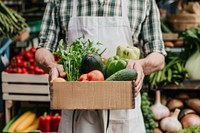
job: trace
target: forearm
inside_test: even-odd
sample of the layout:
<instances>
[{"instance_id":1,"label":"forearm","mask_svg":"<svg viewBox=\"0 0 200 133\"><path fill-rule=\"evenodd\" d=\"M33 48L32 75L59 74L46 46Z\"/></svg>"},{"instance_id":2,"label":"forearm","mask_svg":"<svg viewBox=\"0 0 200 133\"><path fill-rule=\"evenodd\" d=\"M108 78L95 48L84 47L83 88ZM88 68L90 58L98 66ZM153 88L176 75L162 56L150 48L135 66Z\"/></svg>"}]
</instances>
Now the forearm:
<instances>
[{"instance_id":1,"label":"forearm","mask_svg":"<svg viewBox=\"0 0 200 133\"><path fill-rule=\"evenodd\" d=\"M149 55L142 59L135 62L137 63L137 62L141 64L143 69L144 74L147 75L151 74L153 72L160 70L164 67L165 62L165 58L162 54L154 52L154 53L149 54Z\"/></svg>"},{"instance_id":2,"label":"forearm","mask_svg":"<svg viewBox=\"0 0 200 133\"><path fill-rule=\"evenodd\" d=\"M45 70L46 73L49 73L50 68L54 65L55 65L55 62L53 54L48 50L44 48L41 48L37 49L37 50L35 54L36 64L41 68L44 70Z\"/></svg>"}]
</instances>

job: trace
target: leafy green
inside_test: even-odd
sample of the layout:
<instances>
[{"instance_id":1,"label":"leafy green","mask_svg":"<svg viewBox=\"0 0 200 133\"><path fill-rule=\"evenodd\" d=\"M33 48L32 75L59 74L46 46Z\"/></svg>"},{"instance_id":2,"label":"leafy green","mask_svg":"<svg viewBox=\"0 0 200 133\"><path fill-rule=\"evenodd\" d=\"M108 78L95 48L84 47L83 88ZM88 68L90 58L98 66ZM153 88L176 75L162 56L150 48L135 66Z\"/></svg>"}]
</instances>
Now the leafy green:
<instances>
[{"instance_id":1,"label":"leafy green","mask_svg":"<svg viewBox=\"0 0 200 133\"><path fill-rule=\"evenodd\" d=\"M179 37L182 37L184 39L185 43L184 48L186 49L182 52L184 53L181 53L185 59L188 59L191 55L197 51L197 49L200 45L200 25L197 25L199 26L193 28L187 29L184 31L179 33Z\"/></svg>"},{"instance_id":2,"label":"leafy green","mask_svg":"<svg viewBox=\"0 0 200 133\"><path fill-rule=\"evenodd\" d=\"M200 69L199 70L200 66L200 60L199 62L200 54L200 25L196 26L198 27L188 29L181 33L180 36L181 37L183 37L186 43L184 54L188 56L186 60L187 60L186 63L185 67L188 73L189 77L189 78L194 79L200 79L200 77L198 73L197 73Z\"/></svg>"},{"instance_id":3,"label":"leafy green","mask_svg":"<svg viewBox=\"0 0 200 133\"><path fill-rule=\"evenodd\" d=\"M182 130L177 133L200 133L200 127L196 126L192 126L192 127L185 128Z\"/></svg>"},{"instance_id":4,"label":"leafy green","mask_svg":"<svg viewBox=\"0 0 200 133\"><path fill-rule=\"evenodd\" d=\"M149 100L148 93L146 92L142 92L141 99L141 107L143 115L145 126L146 129L146 133L153 133L153 129L158 127L158 125L155 121L153 117L153 114L150 109L150 104L151 104Z\"/></svg>"},{"instance_id":5,"label":"leafy green","mask_svg":"<svg viewBox=\"0 0 200 133\"><path fill-rule=\"evenodd\" d=\"M94 45L102 45L99 42L95 44L91 41L89 40L85 41L81 40L84 39L84 36L81 37L77 39L70 45L65 48L64 45L63 40L60 41L58 46L58 50L54 53L57 54L60 56L60 59L58 63L63 65L65 71L67 75L67 81L77 81L80 75L81 70L80 70L83 57L87 54L92 53L98 54L100 55L103 53L99 53L99 49L95 48Z\"/></svg>"}]
</instances>

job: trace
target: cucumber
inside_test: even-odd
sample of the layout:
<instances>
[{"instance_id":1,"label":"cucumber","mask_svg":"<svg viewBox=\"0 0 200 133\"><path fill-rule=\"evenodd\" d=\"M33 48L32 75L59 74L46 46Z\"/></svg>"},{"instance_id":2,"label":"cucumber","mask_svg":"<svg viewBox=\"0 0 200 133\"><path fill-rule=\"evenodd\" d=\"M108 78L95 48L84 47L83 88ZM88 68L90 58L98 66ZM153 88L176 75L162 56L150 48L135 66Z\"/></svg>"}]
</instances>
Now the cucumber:
<instances>
[{"instance_id":1,"label":"cucumber","mask_svg":"<svg viewBox=\"0 0 200 133\"><path fill-rule=\"evenodd\" d=\"M109 77L105 80L107 81L132 81L136 79L137 77L137 72L133 69L128 68L120 70L113 74Z\"/></svg>"}]
</instances>

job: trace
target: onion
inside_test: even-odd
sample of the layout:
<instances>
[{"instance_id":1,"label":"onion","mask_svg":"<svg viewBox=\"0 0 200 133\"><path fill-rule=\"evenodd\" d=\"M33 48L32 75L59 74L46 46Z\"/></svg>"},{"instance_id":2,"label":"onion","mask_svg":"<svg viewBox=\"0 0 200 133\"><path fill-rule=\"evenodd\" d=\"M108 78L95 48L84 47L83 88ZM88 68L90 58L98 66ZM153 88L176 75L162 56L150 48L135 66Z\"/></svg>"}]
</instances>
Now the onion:
<instances>
[{"instance_id":1,"label":"onion","mask_svg":"<svg viewBox=\"0 0 200 133\"><path fill-rule=\"evenodd\" d=\"M58 77L56 78L51 82L66 82L66 80L64 78Z\"/></svg>"},{"instance_id":2,"label":"onion","mask_svg":"<svg viewBox=\"0 0 200 133\"><path fill-rule=\"evenodd\" d=\"M183 109L179 115L178 119L179 118L180 119L184 116L188 114L195 113L197 113L192 109L186 108L184 109Z\"/></svg>"},{"instance_id":3,"label":"onion","mask_svg":"<svg viewBox=\"0 0 200 133\"><path fill-rule=\"evenodd\" d=\"M196 114L188 114L184 116L181 120L181 124L182 124L184 128L195 126L200 126L200 117Z\"/></svg>"},{"instance_id":4,"label":"onion","mask_svg":"<svg viewBox=\"0 0 200 133\"><path fill-rule=\"evenodd\" d=\"M160 99L160 92L158 89L156 92L156 97L154 105L151 106L150 109L153 113L154 119L156 120L160 120L165 117L169 116L170 113L169 110L166 106L161 104Z\"/></svg>"},{"instance_id":5,"label":"onion","mask_svg":"<svg viewBox=\"0 0 200 133\"><path fill-rule=\"evenodd\" d=\"M163 131L170 132L177 132L181 130L182 130L182 126L180 122L178 120L178 116L180 112L180 109L175 109L175 111L172 115L161 120L160 125L160 126Z\"/></svg>"},{"instance_id":6,"label":"onion","mask_svg":"<svg viewBox=\"0 0 200 133\"><path fill-rule=\"evenodd\" d=\"M185 100L190 98L188 94L184 93L179 93L181 94L176 95L176 98L181 100Z\"/></svg>"},{"instance_id":7,"label":"onion","mask_svg":"<svg viewBox=\"0 0 200 133\"><path fill-rule=\"evenodd\" d=\"M160 130L162 129L157 128L154 128L153 133L164 133Z\"/></svg>"},{"instance_id":8,"label":"onion","mask_svg":"<svg viewBox=\"0 0 200 133\"><path fill-rule=\"evenodd\" d=\"M177 108L182 108L184 105L182 101L178 99L172 99L168 102L167 107L168 107L170 111L172 111Z\"/></svg>"},{"instance_id":9,"label":"onion","mask_svg":"<svg viewBox=\"0 0 200 133\"><path fill-rule=\"evenodd\" d=\"M200 99L196 98L192 98L194 99L188 99L186 102L187 106L188 106L193 109L199 113L200 113Z\"/></svg>"}]
</instances>

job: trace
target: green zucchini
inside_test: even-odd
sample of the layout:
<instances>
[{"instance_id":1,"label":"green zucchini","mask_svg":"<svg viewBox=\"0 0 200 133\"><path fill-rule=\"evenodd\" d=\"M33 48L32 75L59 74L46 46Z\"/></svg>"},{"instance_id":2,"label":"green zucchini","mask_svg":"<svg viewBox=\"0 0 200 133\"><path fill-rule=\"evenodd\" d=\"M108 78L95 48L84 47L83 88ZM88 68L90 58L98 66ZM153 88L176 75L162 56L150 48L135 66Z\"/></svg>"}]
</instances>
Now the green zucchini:
<instances>
[{"instance_id":1,"label":"green zucchini","mask_svg":"<svg viewBox=\"0 0 200 133\"><path fill-rule=\"evenodd\" d=\"M105 80L107 81L132 81L136 79L137 77L137 73L134 69L126 68L121 70L120 70L113 74L109 77Z\"/></svg>"}]
</instances>

